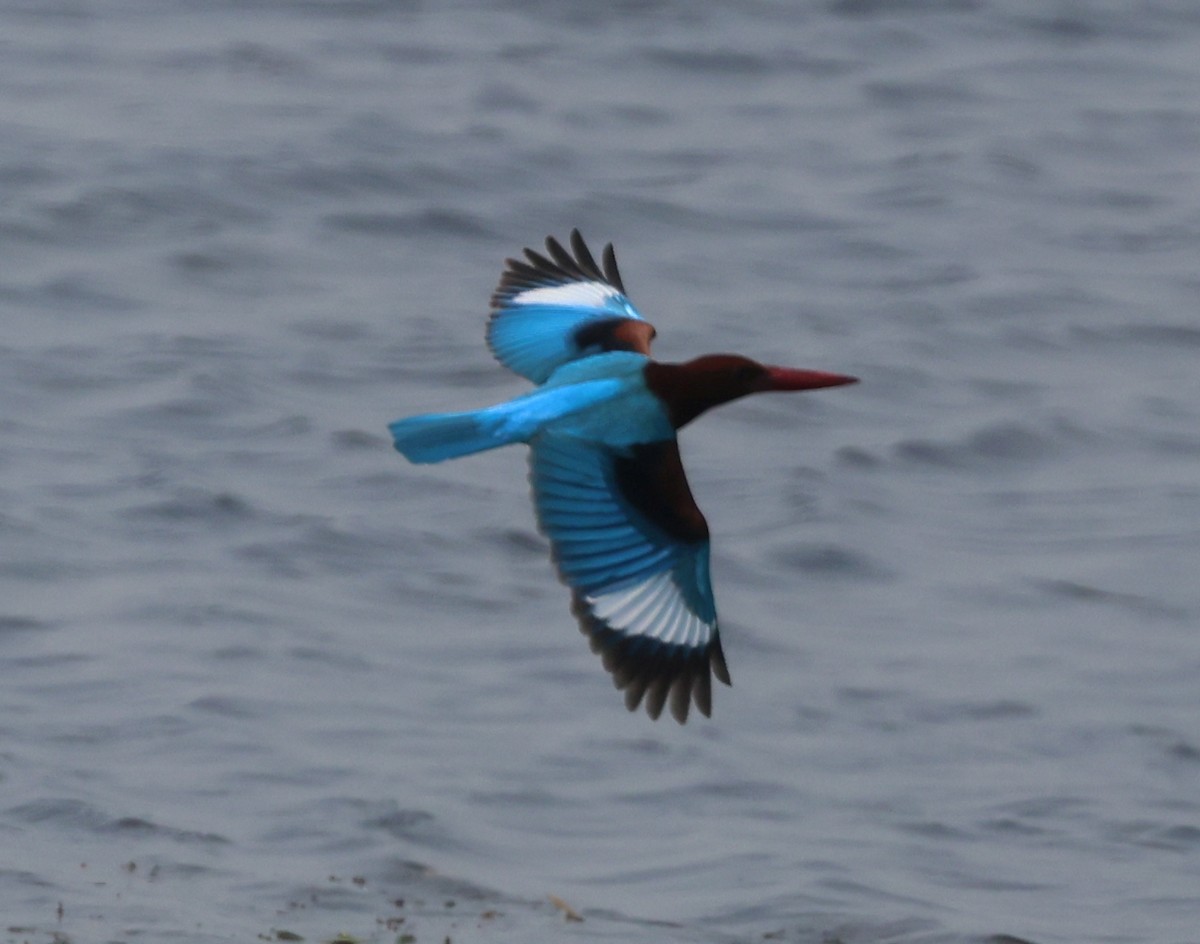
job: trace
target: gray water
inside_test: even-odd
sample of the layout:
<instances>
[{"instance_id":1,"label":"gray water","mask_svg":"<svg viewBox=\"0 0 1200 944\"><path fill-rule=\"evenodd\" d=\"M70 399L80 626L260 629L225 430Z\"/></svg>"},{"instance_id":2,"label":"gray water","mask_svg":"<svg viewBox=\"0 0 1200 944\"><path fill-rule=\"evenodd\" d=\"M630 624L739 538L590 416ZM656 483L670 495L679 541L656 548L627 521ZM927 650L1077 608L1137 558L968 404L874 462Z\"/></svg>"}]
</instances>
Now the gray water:
<instances>
[{"instance_id":1,"label":"gray water","mask_svg":"<svg viewBox=\"0 0 1200 944\"><path fill-rule=\"evenodd\" d=\"M0 4L0 922L9 942L328 940L340 930L361 941L928 942L1198 942L1200 929L1200 12L1192 1L838 0L818 4L658 2L450 3L17 0ZM614 240L630 295L659 330L663 360L720 350L862 377L858 387L746 401L706 416L682 438L690 479L713 532L714 578L734 687L717 691L714 718L680 726L628 713L574 624L528 506L524 450L515 448L436 467L411 467L391 451L384 424L406 413L483 405L526 389L487 356L482 324L504 257L576 225L596 244ZM585 918L567 922L552 895Z\"/></svg>"}]
</instances>

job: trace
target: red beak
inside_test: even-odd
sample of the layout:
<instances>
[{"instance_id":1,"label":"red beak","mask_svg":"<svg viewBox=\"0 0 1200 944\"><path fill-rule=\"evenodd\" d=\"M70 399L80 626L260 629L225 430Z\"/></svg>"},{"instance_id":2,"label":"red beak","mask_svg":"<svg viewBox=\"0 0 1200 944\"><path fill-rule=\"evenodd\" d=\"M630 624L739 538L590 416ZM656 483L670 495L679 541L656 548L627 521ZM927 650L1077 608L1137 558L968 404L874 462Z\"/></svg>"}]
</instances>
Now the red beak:
<instances>
[{"instance_id":1,"label":"red beak","mask_svg":"<svg viewBox=\"0 0 1200 944\"><path fill-rule=\"evenodd\" d=\"M819 371L776 367L768 367L766 384L763 389L771 391L796 391L845 385L859 382L857 377Z\"/></svg>"}]
</instances>

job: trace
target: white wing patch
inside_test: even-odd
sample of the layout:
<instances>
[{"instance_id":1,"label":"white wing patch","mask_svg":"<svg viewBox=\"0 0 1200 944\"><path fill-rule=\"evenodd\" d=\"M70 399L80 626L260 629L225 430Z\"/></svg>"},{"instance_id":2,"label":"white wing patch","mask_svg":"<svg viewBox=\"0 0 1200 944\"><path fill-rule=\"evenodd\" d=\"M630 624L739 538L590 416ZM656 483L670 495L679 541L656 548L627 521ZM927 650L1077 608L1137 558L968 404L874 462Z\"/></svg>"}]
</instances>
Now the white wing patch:
<instances>
[{"instance_id":1,"label":"white wing patch","mask_svg":"<svg viewBox=\"0 0 1200 944\"><path fill-rule=\"evenodd\" d=\"M620 297L622 293L612 286L597 281L588 281L535 287L516 293L509 301L509 305L549 305L567 307L587 307L604 308L611 299Z\"/></svg>"},{"instance_id":2,"label":"white wing patch","mask_svg":"<svg viewBox=\"0 0 1200 944\"><path fill-rule=\"evenodd\" d=\"M714 627L695 614L687 604L673 578L673 570L666 570L633 585L603 593L582 595L593 615L613 629L626 635L647 637L663 644L698 649L706 648L713 635Z\"/></svg>"}]
</instances>

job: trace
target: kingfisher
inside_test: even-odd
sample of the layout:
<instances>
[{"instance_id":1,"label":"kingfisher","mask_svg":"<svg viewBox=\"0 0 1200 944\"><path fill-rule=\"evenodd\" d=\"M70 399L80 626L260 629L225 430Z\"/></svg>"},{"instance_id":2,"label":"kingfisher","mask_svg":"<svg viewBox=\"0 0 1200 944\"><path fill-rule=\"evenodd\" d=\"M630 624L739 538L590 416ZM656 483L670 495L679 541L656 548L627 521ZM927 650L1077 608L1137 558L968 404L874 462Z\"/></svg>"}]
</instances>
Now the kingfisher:
<instances>
[{"instance_id":1,"label":"kingfisher","mask_svg":"<svg viewBox=\"0 0 1200 944\"><path fill-rule=\"evenodd\" d=\"M712 677L729 686L731 680L721 642L710 578L710 531L685 478L676 432L712 407L758 392L807 390L854 383L858 379L841 374L763 365L738 354L710 354L680 364L654 361L649 350L657 331L629 301L611 244L605 246L598 265L579 231L571 231L568 249L548 236L545 254L526 248L523 259L509 259L493 296L485 340L498 362L537 385L532 391L506 402L471 411L413 416L389 424L396 449L412 463L434 463L520 442L530 446L530 482L538 527L548 539L559 576L571 593L571 610L632 712L644 703L648 715L657 720L668 701L673 718L684 724L692 704L706 717L712 716Z\"/></svg>"}]
</instances>

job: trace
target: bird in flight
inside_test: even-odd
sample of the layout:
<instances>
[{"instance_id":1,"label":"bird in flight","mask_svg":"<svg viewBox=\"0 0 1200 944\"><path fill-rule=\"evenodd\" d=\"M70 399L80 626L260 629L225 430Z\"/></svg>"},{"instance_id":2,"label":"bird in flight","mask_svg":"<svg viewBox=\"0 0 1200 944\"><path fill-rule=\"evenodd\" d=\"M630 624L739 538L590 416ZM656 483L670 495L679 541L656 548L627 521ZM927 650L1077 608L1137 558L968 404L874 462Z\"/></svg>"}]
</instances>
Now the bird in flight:
<instances>
[{"instance_id":1,"label":"bird in flight","mask_svg":"<svg viewBox=\"0 0 1200 944\"><path fill-rule=\"evenodd\" d=\"M709 529L685 478L675 433L710 408L757 392L806 390L854 383L856 378L833 373L768 366L735 354L709 354L681 364L652 361L649 348L656 332L628 299L610 243L597 263L577 229L570 234L570 251L550 236L544 254L526 248L525 259L509 259L492 300L486 341L497 361L538 386L513 400L473 411L408 417L389 424L396 449L413 463L433 463L515 443L529 444L533 501L539 526L550 542L559 575L572 594L572 611L632 712L644 701L648 715L657 719L667 702L676 721L685 723L692 703L705 716L712 715L711 677L732 684L720 640L709 566Z\"/></svg>"}]
</instances>

